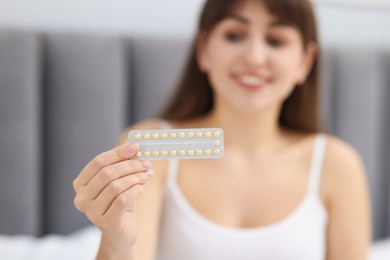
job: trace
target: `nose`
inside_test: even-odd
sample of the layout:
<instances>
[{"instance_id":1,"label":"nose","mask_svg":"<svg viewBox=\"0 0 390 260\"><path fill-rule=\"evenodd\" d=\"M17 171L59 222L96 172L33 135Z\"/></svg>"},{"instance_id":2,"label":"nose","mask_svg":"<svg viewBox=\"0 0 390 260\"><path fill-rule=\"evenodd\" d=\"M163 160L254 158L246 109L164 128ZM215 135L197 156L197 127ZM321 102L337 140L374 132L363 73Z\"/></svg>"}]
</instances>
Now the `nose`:
<instances>
[{"instance_id":1,"label":"nose","mask_svg":"<svg viewBox=\"0 0 390 260\"><path fill-rule=\"evenodd\" d=\"M254 38L247 42L248 43L246 47L245 54L245 60L247 64L248 65L254 67L259 67L263 66L268 62L268 58L269 54L265 42L258 38Z\"/></svg>"}]
</instances>

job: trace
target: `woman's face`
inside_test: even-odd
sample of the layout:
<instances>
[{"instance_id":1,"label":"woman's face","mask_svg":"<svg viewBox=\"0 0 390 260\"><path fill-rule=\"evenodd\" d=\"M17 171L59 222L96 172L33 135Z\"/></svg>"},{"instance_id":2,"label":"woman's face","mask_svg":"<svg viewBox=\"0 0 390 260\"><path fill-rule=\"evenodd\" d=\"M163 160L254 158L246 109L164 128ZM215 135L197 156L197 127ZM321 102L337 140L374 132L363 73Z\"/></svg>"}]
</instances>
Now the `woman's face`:
<instances>
[{"instance_id":1,"label":"woman's face","mask_svg":"<svg viewBox=\"0 0 390 260\"><path fill-rule=\"evenodd\" d=\"M205 39L200 38L198 57L199 64L202 70L207 73L215 93L217 105L222 102L241 110L257 111L272 108L279 108L283 101L289 96L296 84L303 83L311 67L313 57L315 53L315 47L312 43L305 52L298 29L282 23L279 19L271 15L262 3L250 0L245 2L234 14L219 22Z\"/></svg>"}]
</instances>

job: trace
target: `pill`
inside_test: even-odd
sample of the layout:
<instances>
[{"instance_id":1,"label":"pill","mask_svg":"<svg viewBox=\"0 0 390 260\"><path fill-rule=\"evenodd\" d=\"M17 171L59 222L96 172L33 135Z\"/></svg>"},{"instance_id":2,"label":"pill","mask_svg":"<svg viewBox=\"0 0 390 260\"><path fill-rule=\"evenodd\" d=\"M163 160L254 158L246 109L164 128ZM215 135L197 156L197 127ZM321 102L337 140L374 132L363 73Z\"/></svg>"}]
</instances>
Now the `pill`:
<instances>
[{"instance_id":1,"label":"pill","mask_svg":"<svg viewBox=\"0 0 390 260\"><path fill-rule=\"evenodd\" d=\"M139 151L134 158L136 159L159 160L184 159L206 159L219 158L223 157L224 147L223 130L219 128L190 128L188 129L172 129L138 130L131 130L128 134L128 141L137 143L140 146Z\"/></svg>"}]
</instances>

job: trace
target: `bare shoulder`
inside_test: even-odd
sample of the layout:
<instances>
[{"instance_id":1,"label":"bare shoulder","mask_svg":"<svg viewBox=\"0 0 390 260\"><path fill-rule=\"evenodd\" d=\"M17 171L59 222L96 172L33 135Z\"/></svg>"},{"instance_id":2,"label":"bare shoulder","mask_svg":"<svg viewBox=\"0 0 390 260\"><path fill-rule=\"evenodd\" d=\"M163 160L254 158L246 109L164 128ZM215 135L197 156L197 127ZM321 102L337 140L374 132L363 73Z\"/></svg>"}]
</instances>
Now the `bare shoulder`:
<instances>
[{"instance_id":1,"label":"bare shoulder","mask_svg":"<svg viewBox=\"0 0 390 260\"><path fill-rule=\"evenodd\" d=\"M344 259L362 259L367 253L371 239L371 217L369 191L364 166L361 158L357 151L349 144L338 138L328 135L328 143L325 155L323 172L321 186L321 194L323 197L325 206L329 215L328 234L328 238L329 244L328 249L328 253L331 258Z\"/></svg>"},{"instance_id":2,"label":"bare shoulder","mask_svg":"<svg viewBox=\"0 0 390 260\"><path fill-rule=\"evenodd\" d=\"M127 135L129 131L134 130L143 130L160 129L162 126L162 122L164 122L160 119L154 118L150 119L149 119L138 122L126 128L123 132L119 140L119 143L123 143L127 138Z\"/></svg>"},{"instance_id":3,"label":"bare shoulder","mask_svg":"<svg viewBox=\"0 0 390 260\"><path fill-rule=\"evenodd\" d=\"M343 140L334 136L327 135L327 146L324 167L326 171L340 177L350 178L357 174L364 173L364 169L362 160L356 149L349 144Z\"/></svg>"},{"instance_id":4,"label":"bare shoulder","mask_svg":"<svg viewBox=\"0 0 390 260\"><path fill-rule=\"evenodd\" d=\"M346 142L334 136L327 135L327 141L328 139L324 161L323 176L323 186L326 198L332 200L339 198L344 193L349 193L353 194L355 193L364 192L366 188L366 176L363 162L356 149Z\"/></svg>"}]
</instances>

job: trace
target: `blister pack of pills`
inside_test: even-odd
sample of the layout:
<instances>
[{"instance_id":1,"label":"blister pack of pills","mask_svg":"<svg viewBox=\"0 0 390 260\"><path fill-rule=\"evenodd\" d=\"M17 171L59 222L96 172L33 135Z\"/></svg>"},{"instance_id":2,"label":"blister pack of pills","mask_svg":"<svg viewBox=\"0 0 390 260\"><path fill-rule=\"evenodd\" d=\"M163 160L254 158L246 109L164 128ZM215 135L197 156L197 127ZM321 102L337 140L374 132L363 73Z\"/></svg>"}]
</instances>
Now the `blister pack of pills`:
<instances>
[{"instance_id":1,"label":"blister pack of pills","mask_svg":"<svg viewBox=\"0 0 390 260\"><path fill-rule=\"evenodd\" d=\"M134 142L138 144L140 148L139 151L134 158L142 160L159 160L182 159L197 159L220 158L223 156L224 150L224 145L223 130L220 128L195 128L191 129L168 129L146 130L133 130L128 133L128 138L129 142Z\"/></svg>"}]
</instances>

